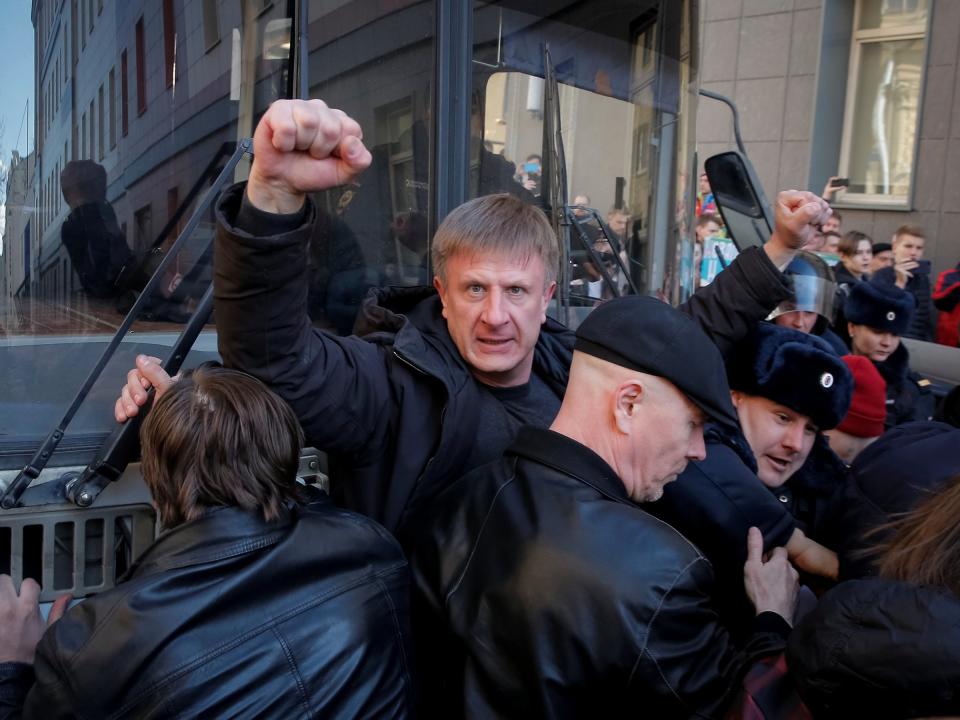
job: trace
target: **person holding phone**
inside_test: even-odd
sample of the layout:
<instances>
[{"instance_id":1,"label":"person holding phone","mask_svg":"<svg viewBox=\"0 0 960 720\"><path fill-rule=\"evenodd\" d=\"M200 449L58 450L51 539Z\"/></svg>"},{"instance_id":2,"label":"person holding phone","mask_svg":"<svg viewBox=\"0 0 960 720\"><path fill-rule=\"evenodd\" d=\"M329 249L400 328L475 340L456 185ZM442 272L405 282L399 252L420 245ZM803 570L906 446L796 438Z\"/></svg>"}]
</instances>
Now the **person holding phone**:
<instances>
[{"instance_id":1,"label":"person holding phone","mask_svg":"<svg viewBox=\"0 0 960 720\"><path fill-rule=\"evenodd\" d=\"M539 197L541 193L541 183L542 169L540 156L536 154L530 154L522 165L518 180L526 190L530 191L535 197Z\"/></svg>"},{"instance_id":2,"label":"person holding phone","mask_svg":"<svg viewBox=\"0 0 960 720\"><path fill-rule=\"evenodd\" d=\"M910 326L901 334L905 337L927 341L933 341L936 327L936 311L933 304L930 283L930 261L923 259L925 240L925 233L922 227L911 225L903 225L897 229L892 241L894 260L894 267L878 270L873 276L877 281L892 283L912 294L916 302L916 306Z\"/></svg>"},{"instance_id":3,"label":"person holding phone","mask_svg":"<svg viewBox=\"0 0 960 720\"><path fill-rule=\"evenodd\" d=\"M846 191L849 186L849 178L836 176L831 176L828 180L821 196L830 203L834 194Z\"/></svg>"}]
</instances>

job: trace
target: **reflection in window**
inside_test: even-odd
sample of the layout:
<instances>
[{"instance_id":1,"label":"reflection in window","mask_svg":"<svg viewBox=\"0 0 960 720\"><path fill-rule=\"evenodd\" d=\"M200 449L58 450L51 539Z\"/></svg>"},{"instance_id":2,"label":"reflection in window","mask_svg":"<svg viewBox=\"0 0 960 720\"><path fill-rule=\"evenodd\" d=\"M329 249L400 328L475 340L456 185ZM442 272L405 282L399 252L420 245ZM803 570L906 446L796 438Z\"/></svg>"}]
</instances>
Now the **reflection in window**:
<instances>
[{"instance_id":1,"label":"reflection in window","mask_svg":"<svg viewBox=\"0 0 960 720\"><path fill-rule=\"evenodd\" d=\"M218 0L203 0L203 21L204 43L204 49L209 50L220 41Z\"/></svg>"},{"instance_id":2,"label":"reflection in window","mask_svg":"<svg viewBox=\"0 0 960 720\"><path fill-rule=\"evenodd\" d=\"M146 110L147 106L146 89L146 67L143 17L137 21L135 28L136 70L137 107L138 115L142 115Z\"/></svg>"},{"instance_id":3,"label":"reflection in window","mask_svg":"<svg viewBox=\"0 0 960 720\"><path fill-rule=\"evenodd\" d=\"M552 108L545 107L545 47L549 46L551 63L558 82L556 107L563 140L567 196L558 200L570 205L577 196L588 201L617 243L629 276L629 283L595 220L585 221L582 235L571 228L565 251L567 279L556 295L560 305L589 306L631 285L643 294L661 292L673 299L690 290L680 277L681 233L671 209L681 206L677 200L656 204L656 196L682 196L683 158L673 155L687 139L677 131L687 127L681 112L687 101L686 58L679 58L679 46L658 47L661 12L669 25L685 10L682 3L650 3L643 14L628 6L598 16L587 3L548 3L538 8L550 21L514 9L511 3L477 1L474 19L474 117L472 153L471 195L508 191L550 209L555 188L546 187L540 164L558 162L544 142L544 122ZM609 282L593 265L588 246L609 262ZM569 324L575 324L580 314L559 309L559 315Z\"/></svg>"},{"instance_id":4,"label":"reflection in window","mask_svg":"<svg viewBox=\"0 0 960 720\"><path fill-rule=\"evenodd\" d=\"M431 110L435 55L433 36L435 24L433 1L403 0L389 4L350 2L343 0L311 0L309 7L309 95L349 112L360 124L374 161L354 185L324 192L316 200L325 213L320 232L315 233L310 246L310 314L315 324L342 333L350 332L366 292L376 286L429 284L428 240L433 230L429 204L431 173Z\"/></svg>"},{"instance_id":5,"label":"reflection in window","mask_svg":"<svg viewBox=\"0 0 960 720\"><path fill-rule=\"evenodd\" d=\"M854 39L852 46L840 174L850 178L849 189L838 198L842 203L904 206L908 204L912 185L927 29L927 3L923 0L862 0L857 4Z\"/></svg>"},{"instance_id":6,"label":"reflection in window","mask_svg":"<svg viewBox=\"0 0 960 720\"><path fill-rule=\"evenodd\" d=\"M289 93L289 55L264 57L263 41L268 24L288 22L287 3L261 4L195 0L159 3L142 0L106 3L101 13L91 0L37 1L35 16L25 13L20 35L33 41L29 51L6 58L9 63L23 61L16 74L31 78L29 107L37 116L24 124L36 130L12 152L9 132L0 139L0 158L11 170L2 201L6 208L0 261L0 445L13 436L36 439L49 431L134 302L239 139L250 136L256 121L270 102ZM117 377L132 365L133 349L162 356L210 282L213 218L203 217L191 242L173 261L156 297L145 298L146 310L134 324L131 334L79 413L69 433L104 432L111 429L110 413ZM165 86L169 39L176 22L191 30L186 37L175 36L177 91L172 95ZM209 44L204 19L212 16L241 42ZM199 341L208 351L215 347L215 339ZM242 179L248 165L241 165L235 177Z\"/></svg>"}]
</instances>

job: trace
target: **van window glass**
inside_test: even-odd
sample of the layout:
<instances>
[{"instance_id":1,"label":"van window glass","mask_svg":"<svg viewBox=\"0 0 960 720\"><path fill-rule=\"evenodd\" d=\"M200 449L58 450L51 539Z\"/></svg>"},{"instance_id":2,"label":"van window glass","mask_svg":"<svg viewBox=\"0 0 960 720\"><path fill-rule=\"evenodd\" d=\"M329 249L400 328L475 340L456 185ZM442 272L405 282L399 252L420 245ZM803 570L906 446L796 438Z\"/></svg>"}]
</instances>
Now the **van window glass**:
<instances>
[{"instance_id":1,"label":"van window glass","mask_svg":"<svg viewBox=\"0 0 960 720\"><path fill-rule=\"evenodd\" d=\"M20 467L58 420L101 353L241 138L248 137L271 101L291 94L291 19L285 2L109 2L100 13L86 13L83 0L9 2L2 30L4 101L0 117L0 159L4 173L0 199L4 204L0 274L0 469ZM210 282L213 215L207 211L191 241L172 261L160 284L71 425L60 449L77 462L88 462L102 437L114 427L111 406L137 352L163 357ZM216 357L215 323L211 320L186 365ZM249 164L242 162L231 179L244 179Z\"/></svg>"}]
</instances>

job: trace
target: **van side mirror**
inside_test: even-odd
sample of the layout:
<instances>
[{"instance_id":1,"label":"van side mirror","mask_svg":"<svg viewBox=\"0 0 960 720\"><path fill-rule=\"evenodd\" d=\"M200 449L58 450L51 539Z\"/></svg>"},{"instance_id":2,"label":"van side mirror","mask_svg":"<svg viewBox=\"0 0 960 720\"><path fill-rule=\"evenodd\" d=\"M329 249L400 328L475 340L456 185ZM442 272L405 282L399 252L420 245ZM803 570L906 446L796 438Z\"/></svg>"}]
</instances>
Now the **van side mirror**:
<instances>
[{"instance_id":1,"label":"van side mirror","mask_svg":"<svg viewBox=\"0 0 960 720\"><path fill-rule=\"evenodd\" d=\"M716 202L729 236L740 251L752 246L762 246L773 232L774 220L772 212L749 160L738 151L729 151L708 158L705 162L705 170Z\"/></svg>"}]
</instances>

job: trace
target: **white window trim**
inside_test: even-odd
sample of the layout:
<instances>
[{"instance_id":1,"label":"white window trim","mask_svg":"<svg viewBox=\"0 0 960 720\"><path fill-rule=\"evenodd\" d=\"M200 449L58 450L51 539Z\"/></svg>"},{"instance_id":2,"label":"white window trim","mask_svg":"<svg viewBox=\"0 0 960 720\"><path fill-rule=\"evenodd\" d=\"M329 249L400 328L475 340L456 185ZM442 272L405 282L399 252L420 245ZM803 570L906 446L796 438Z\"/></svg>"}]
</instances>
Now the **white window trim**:
<instances>
[{"instance_id":1,"label":"white window trim","mask_svg":"<svg viewBox=\"0 0 960 720\"><path fill-rule=\"evenodd\" d=\"M843 122L843 128L838 173L842 177L849 177L849 167L856 102L856 84L859 74L862 46L866 44L883 41L921 39L925 40L916 133L915 137L909 189L905 196L845 192L832 203L839 208L862 209L881 209L912 210L916 179L917 161L919 150L923 100L925 95L927 75L927 62L930 45L930 31L934 9L934 2L930 0L927 13L926 26L923 30L886 29L858 30L863 3L857 0L854 15Z\"/></svg>"}]
</instances>

